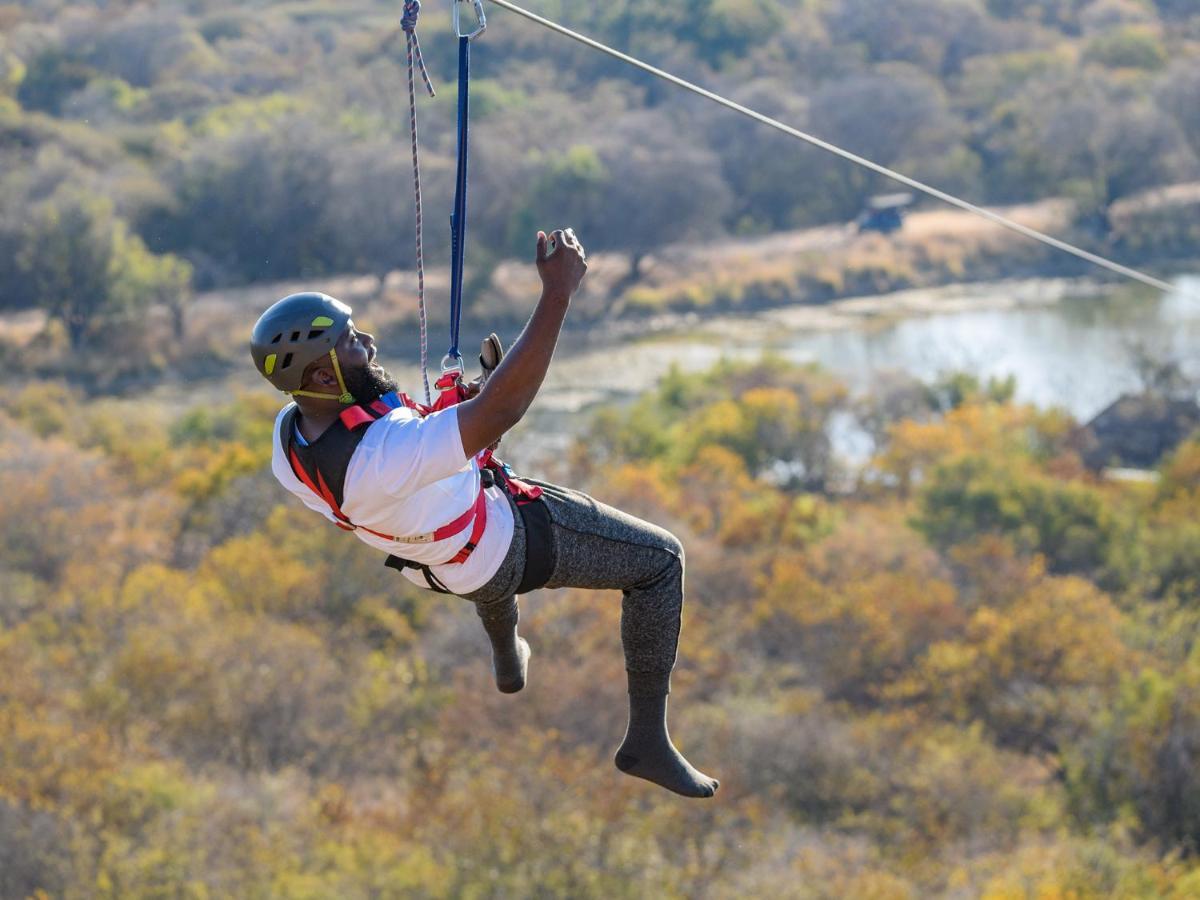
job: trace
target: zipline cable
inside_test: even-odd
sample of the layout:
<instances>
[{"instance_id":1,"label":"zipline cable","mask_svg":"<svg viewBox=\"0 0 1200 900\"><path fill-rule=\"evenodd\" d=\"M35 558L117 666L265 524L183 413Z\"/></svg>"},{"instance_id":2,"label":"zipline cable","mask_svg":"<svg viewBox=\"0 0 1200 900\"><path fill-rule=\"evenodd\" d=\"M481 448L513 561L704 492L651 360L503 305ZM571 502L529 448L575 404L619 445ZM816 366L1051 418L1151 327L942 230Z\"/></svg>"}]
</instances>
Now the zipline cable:
<instances>
[{"instance_id":1,"label":"zipline cable","mask_svg":"<svg viewBox=\"0 0 1200 900\"><path fill-rule=\"evenodd\" d=\"M958 208L977 215L1014 232L1161 291L1171 293L1178 288L1165 281L1123 265L1021 224L853 153L726 98L520 7L506 0L489 0L489 2L572 39L791 136Z\"/></svg>"}]
</instances>

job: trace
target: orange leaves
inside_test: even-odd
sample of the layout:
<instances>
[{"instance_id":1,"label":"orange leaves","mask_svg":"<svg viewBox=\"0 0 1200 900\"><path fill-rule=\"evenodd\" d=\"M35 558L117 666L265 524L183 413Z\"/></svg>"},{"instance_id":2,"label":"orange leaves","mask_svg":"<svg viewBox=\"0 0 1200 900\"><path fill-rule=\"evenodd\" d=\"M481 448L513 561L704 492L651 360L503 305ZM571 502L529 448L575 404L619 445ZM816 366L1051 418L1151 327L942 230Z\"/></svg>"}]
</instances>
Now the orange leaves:
<instances>
[{"instance_id":1,"label":"orange leaves","mask_svg":"<svg viewBox=\"0 0 1200 900\"><path fill-rule=\"evenodd\" d=\"M873 462L876 469L892 479L902 492L906 492L930 473L935 466L968 454L979 454L994 458L1028 458L1063 437L1065 425L1061 418L1026 407L997 403L977 402L963 404L947 412L942 418L931 421L900 420L889 427L886 447Z\"/></svg>"},{"instance_id":2,"label":"orange leaves","mask_svg":"<svg viewBox=\"0 0 1200 900\"><path fill-rule=\"evenodd\" d=\"M1122 642L1122 618L1110 599L1084 579L1043 577L1006 607L981 607L955 637L931 645L927 654L891 694L918 700L937 714L958 722L982 721L1001 744L1026 751L1053 749L1072 729L1084 723L1115 689L1120 674L1134 664L1136 657Z\"/></svg>"}]
</instances>

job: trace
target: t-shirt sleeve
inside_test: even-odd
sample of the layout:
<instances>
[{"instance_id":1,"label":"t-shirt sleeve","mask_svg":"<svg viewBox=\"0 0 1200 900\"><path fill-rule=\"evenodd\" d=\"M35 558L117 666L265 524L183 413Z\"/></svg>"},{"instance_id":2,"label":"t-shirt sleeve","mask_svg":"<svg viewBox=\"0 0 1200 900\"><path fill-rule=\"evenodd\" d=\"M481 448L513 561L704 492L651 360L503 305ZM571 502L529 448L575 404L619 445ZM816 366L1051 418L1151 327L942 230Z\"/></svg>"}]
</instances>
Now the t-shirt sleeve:
<instances>
[{"instance_id":1,"label":"t-shirt sleeve","mask_svg":"<svg viewBox=\"0 0 1200 900\"><path fill-rule=\"evenodd\" d=\"M451 407L423 418L391 416L372 425L363 447L367 452L361 462L363 468L355 473L355 478L365 477L380 489L396 497L404 497L463 470L470 461L464 450L459 429L457 408ZM360 462L356 457L354 467Z\"/></svg>"}]
</instances>

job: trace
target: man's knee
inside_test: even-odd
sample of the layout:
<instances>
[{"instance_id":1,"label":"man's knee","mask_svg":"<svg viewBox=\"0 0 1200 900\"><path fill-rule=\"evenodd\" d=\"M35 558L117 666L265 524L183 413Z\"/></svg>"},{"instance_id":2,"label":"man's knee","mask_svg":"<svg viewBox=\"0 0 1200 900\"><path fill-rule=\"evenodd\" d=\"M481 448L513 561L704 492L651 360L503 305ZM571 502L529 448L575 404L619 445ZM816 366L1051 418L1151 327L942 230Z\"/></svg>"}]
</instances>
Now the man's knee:
<instances>
[{"instance_id":1,"label":"man's knee","mask_svg":"<svg viewBox=\"0 0 1200 900\"><path fill-rule=\"evenodd\" d=\"M685 552L681 541L674 535L664 529L661 547L664 564L659 577L669 575L674 578L682 579L685 561Z\"/></svg>"},{"instance_id":2,"label":"man's knee","mask_svg":"<svg viewBox=\"0 0 1200 900\"><path fill-rule=\"evenodd\" d=\"M682 542L672 533L663 529L664 542L663 548L677 557L680 565L683 566L685 559L685 552Z\"/></svg>"}]
</instances>

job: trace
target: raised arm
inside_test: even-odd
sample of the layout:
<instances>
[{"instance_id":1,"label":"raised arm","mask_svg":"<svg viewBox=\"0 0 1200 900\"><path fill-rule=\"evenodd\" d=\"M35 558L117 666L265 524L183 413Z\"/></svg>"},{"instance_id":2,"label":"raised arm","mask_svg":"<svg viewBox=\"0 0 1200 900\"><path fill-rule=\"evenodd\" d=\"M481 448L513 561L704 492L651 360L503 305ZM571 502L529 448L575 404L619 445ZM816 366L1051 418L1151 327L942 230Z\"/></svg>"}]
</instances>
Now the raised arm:
<instances>
[{"instance_id":1,"label":"raised arm","mask_svg":"<svg viewBox=\"0 0 1200 900\"><path fill-rule=\"evenodd\" d=\"M538 232L536 264L542 283L542 293L532 316L519 337L477 396L458 405L458 422L464 450L470 457L497 441L524 416L541 386L551 361L570 301L587 270L585 252L572 231L556 230L550 239L544 232Z\"/></svg>"}]
</instances>

